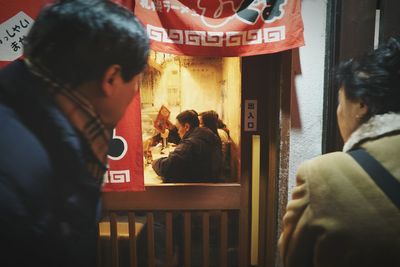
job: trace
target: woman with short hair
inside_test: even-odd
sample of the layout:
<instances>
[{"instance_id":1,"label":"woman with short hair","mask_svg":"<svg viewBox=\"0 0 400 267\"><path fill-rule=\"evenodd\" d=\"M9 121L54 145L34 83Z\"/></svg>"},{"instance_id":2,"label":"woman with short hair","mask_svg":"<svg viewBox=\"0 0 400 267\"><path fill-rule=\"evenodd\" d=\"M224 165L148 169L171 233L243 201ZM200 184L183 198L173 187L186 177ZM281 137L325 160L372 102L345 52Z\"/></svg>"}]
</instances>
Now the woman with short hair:
<instances>
[{"instance_id":1,"label":"woman with short hair","mask_svg":"<svg viewBox=\"0 0 400 267\"><path fill-rule=\"evenodd\" d=\"M400 182L400 38L391 38L387 43L381 46L375 51L358 59L352 59L340 65L337 72L339 91L339 101L337 112L339 129L345 143L342 152L329 153L305 162L299 167L296 178L297 184L292 193L292 199L288 204L286 213L283 219L283 232L279 241L279 246L285 267L316 266L321 267L328 266L333 267L400 266L400 212L395 200L400 194L399 186ZM383 170L371 172L366 164L357 162L361 159L353 153L361 153L375 160L374 166L380 166ZM379 184L384 180L392 183L389 189ZM395 192L394 196L389 191Z\"/></svg>"}]
</instances>

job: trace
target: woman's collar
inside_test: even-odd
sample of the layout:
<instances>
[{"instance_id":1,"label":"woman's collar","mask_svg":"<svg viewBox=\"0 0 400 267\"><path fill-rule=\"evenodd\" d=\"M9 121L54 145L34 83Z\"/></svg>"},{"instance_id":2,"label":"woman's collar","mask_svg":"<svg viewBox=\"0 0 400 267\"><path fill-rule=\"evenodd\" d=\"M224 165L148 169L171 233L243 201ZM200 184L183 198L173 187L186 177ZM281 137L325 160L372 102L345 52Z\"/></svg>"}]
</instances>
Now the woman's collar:
<instances>
[{"instance_id":1,"label":"woman's collar","mask_svg":"<svg viewBox=\"0 0 400 267\"><path fill-rule=\"evenodd\" d=\"M361 125L352 133L350 137L344 145L343 148L343 152L346 152L350 150L358 144L363 141L367 139L374 139L391 132L400 130L400 113L386 113L381 115L376 115L372 117L365 123Z\"/></svg>"}]
</instances>

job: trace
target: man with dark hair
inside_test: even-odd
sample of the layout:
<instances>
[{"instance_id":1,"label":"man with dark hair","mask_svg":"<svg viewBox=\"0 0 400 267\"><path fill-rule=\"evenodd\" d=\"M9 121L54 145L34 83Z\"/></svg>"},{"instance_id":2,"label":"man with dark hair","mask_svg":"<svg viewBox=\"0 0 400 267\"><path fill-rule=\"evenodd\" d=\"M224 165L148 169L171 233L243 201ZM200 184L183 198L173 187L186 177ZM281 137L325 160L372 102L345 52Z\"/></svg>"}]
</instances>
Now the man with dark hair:
<instances>
[{"instance_id":1,"label":"man with dark hair","mask_svg":"<svg viewBox=\"0 0 400 267\"><path fill-rule=\"evenodd\" d=\"M220 182L220 175L222 155L221 148L221 142L218 136L209 129L199 127L198 113L193 110L187 110L178 114L176 125L181 141L170 155L166 158L159 159L153 162L153 168L157 174L163 177L165 182Z\"/></svg>"},{"instance_id":2,"label":"man with dark hair","mask_svg":"<svg viewBox=\"0 0 400 267\"><path fill-rule=\"evenodd\" d=\"M0 147L2 153L0 157L0 261L2 266L96 266L97 223L100 209L100 189L106 167L108 147L112 130L123 115L132 98L137 94L140 74L146 66L149 49L149 41L143 28L130 11L110 1L102 0L76 0L72 1L60 1L43 9L26 38L24 46L24 59L15 61L0 71Z\"/></svg>"}]
</instances>

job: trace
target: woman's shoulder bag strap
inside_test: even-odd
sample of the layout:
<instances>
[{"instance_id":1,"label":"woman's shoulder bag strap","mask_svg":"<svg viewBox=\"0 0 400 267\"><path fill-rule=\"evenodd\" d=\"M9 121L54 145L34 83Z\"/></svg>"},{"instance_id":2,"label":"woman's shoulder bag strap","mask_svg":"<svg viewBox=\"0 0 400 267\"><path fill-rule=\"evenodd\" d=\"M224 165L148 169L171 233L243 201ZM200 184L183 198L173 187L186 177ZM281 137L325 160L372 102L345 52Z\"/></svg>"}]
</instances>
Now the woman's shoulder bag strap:
<instances>
[{"instance_id":1,"label":"woman's shoulder bag strap","mask_svg":"<svg viewBox=\"0 0 400 267\"><path fill-rule=\"evenodd\" d=\"M400 182L396 178L391 175L389 171L382 166L379 162L364 149L361 148L348 152L369 175L372 179L380 188L393 203L400 209Z\"/></svg>"}]
</instances>

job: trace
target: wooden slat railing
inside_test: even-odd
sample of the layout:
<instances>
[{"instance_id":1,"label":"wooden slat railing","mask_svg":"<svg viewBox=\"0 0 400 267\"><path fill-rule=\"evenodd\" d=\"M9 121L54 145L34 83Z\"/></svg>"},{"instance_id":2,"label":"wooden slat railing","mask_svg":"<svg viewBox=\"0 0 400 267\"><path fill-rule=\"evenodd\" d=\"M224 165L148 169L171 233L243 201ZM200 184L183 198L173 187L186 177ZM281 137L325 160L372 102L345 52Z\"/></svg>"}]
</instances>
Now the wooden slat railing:
<instances>
[{"instance_id":1,"label":"wooden slat railing","mask_svg":"<svg viewBox=\"0 0 400 267\"><path fill-rule=\"evenodd\" d=\"M235 184L215 185L203 184L146 187L146 192L132 193L105 193L103 199L104 211L108 216L109 228L109 234L100 233L100 243L110 244L98 252L107 254L107 248L111 250L111 260L104 260L105 255L100 255L99 267L138 266L138 257L146 257L148 266L156 266L155 233L154 223L155 219L155 212L165 217L165 260L162 266L176 267L178 258L174 250L175 239L175 215L181 215L182 221L181 229L183 246L180 257L183 266L190 266L194 263L192 257L193 251L202 255L196 255L197 260L201 257L201 265L205 267L212 266L219 266L223 267L228 265L228 242L229 228L228 211L240 211L240 185ZM138 230L142 227L137 220L137 212L145 213L145 221L147 232L147 255L137 255L137 238ZM196 251L193 250L193 240L192 236L193 226L193 219L196 215L201 220L201 226L196 224L196 231L201 231L201 245L197 244ZM210 253L217 253L210 250L210 234L218 238L213 238L213 243L217 240L218 244L214 244L218 253L214 258L210 258ZM218 218L218 224L210 223L214 218ZM126 216L127 220L118 221L121 216Z\"/></svg>"},{"instance_id":2,"label":"wooden slat railing","mask_svg":"<svg viewBox=\"0 0 400 267\"><path fill-rule=\"evenodd\" d=\"M117 222L116 215L115 213L111 213L110 216L110 232L111 244L111 248L112 262L113 266L119 266L119 257L118 253L119 253L118 245L117 226Z\"/></svg>"},{"instance_id":3,"label":"wooden slat railing","mask_svg":"<svg viewBox=\"0 0 400 267\"><path fill-rule=\"evenodd\" d=\"M184 212L184 266L186 267L190 267L191 265L191 213L189 212Z\"/></svg>"},{"instance_id":4,"label":"wooden slat railing","mask_svg":"<svg viewBox=\"0 0 400 267\"><path fill-rule=\"evenodd\" d=\"M207 212L203 212L202 215L202 238L203 258L203 267L208 267L209 265L209 244L210 246L209 237L210 232L209 217L209 213Z\"/></svg>"},{"instance_id":5,"label":"wooden slat railing","mask_svg":"<svg viewBox=\"0 0 400 267\"><path fill-rule=\"evenodd\" d=\"M137 262L136 243L136 225L135 214L132 212L128 212L129 235L129 246L130 262L130 266L133 267L137 267Z\"/></svg>"},{"instance_id":6,"label":"wooden slat railing","mask_svg":"<svg viewBox=\"0 0 400 267\"><path fill-rule=\"evenodd\" d=\"M228 241L228 215L226 211L224 211L221 213L220 228L220 265L218 266L222 267L226 267L227 265L227 253L228 247L227 249Z\"/></svg>"},{"instance_id":7,"label":"wooden slat railing","mask_svg":"<svg viewBox=\"0 0 400 267\"><path fill-rule=\"evenodd\" d=\"M148 227L147 238L148 249L147 247L148 255L147 254L148 258L149 267L154 267L155 265L155 254L154 235L154 217L153 213L148 212L147 215L147 223ZM112 267L116 267L118 266L114 266Z\"/></svg>"},{"instance_id":8,"label":"wooden slat railing","mask_svg":"<svg viewBox=\"0 0 400 267\"><path fill-rule=\"evenodd\" d=\"M173 265L173 232L172 213L167 211L165 215L166 223L166 267L172 267Z\"/></svg>"},{"instance_id":9,"label":"wooden slat railing","mask_svg":"<svg viewBox=\"0 0 400 267\"><path fill-rule=\"evenodd\" d=\"M198 183L196 184L165 184L153 186L146 186L146 192L109 192L103 193L103 207L105 211L122 211L133 210L137 211L160 210L234 210L240 209L240 198L241 188L240 184L204 184Z\"/></svg>"}]
</instances>

